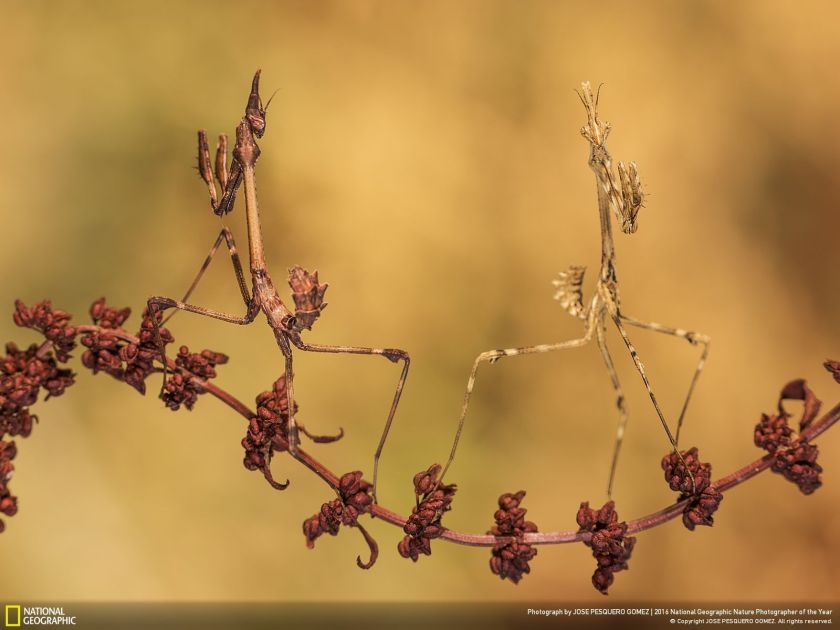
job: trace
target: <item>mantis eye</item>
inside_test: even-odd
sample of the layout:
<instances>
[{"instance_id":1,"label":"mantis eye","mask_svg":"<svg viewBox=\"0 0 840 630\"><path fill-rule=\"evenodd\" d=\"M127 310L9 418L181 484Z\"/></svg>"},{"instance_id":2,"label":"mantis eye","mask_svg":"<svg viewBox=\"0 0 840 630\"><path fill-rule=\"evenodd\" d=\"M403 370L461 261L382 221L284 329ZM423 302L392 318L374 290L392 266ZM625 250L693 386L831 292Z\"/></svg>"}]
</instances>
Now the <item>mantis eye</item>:
<instances>
[{"instance_id":1,"label":"mantis eye","mask_svg":"<svg viewBox=\"0 0 840 630\"><path fill-rule=\"evenodd\" d=\"M246 114L246 118L254 136L257 138L261 138L264 133L266 125L265 114L265 110L260 109L252 111L249 110Z\"/></svg>"}]
</instances>

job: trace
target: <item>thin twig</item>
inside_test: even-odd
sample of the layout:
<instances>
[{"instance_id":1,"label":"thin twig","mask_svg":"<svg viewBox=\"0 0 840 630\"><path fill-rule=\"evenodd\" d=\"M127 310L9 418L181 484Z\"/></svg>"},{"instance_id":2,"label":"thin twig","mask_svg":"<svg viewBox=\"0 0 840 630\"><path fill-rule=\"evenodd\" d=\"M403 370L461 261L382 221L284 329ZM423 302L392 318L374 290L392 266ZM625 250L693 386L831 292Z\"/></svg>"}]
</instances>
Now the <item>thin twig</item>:
<instances>
[{"instance_id":1,"label":"thin twig","mask_svg":"<svg viewBox=\"0 0 840 630\"><path fill-rule=\"evenodd\" d=\"M684 499L650 514L628 522L627 534L632 535L654 528L681 515L691 499ZM720 492L726 492L769 468L773 463L774 455L768 454L719 479L711 484ZM439 539L466 546L487 547L513 542L516 538L463 532L445 528ZM591 533L574 530L532 533L524 534L521 539L523 543L541 545L586 542L591 538ZM225 390L212 383L193 377L193 382L249 421L255 414L247 405ZM339 489L339 476L302 449L298 449L296 460L313 472L335 491ZM840 420L840 402L800 433L801 439L809 442L818 437ZM401 528L406 524L407 518L377 503L371 506L370 513L374 517ZM80 333L99 332L110 334L129 343L140 342L135 336L121 330L105 329L95 325L83 325L75 327ZM179 369L174 360L167 358L168 367L172 370ZM276 437L279 442L283 438Z\"/></svg>"}]
</instances>

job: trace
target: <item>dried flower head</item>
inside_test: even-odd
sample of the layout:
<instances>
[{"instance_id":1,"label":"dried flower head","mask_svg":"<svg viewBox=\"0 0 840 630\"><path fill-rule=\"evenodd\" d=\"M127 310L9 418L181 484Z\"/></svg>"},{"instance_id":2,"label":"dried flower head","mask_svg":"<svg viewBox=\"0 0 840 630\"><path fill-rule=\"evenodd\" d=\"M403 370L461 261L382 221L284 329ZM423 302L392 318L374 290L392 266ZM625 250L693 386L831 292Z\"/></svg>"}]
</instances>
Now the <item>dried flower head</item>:
<instances>
[{"instance_id":1,"label":"dried flower head","mask_svg":"<svg viewBox=\"0 0 840 630\"><path fill-rule=\"evenodd\" d=\"M607 594L607 590L614 580L614 573L628 569L628 562L636 542L636 538L626 536L627 528L626 522L619 522L613 501L609 501L599 510L590 509L588 501L581 503L576 519L581 531L592 532L590 539L583 542L592 549L592 553L597 563L597 567L592 577L592 582L595 588L603 594Z\"/></svg>"},{"instance_id":2,"label":"dried flower head","mask_svg":"<svg viewBox=\"0 0 840 630\"><path fill-rule=\"evenodd\" d=\"M88 348L82 355L82 363L95 374L102 371L121 381L125 382L144 395L146 391L146 378L155 371L154 362L161 360L160 351L154 331L154 322L148 310L144 310L140 329L135 337L139 340L135 343L124 339L127 334L121 327L131 313L129 308L117 309L107 305L103 297L91 304L90 315L100 329L85 333L81 338L81 344ZM160 339L164 348L175 340L167 328L159 328ZM159 311L154 314L159 323L163 317Z\"/></svg>"},{"instance_id":3,"label":"dried flower head","mask_svg":"<svg viewBox=\"0 0 840 630\"><path fill-rule=\"evenodd\" d=\"M416 562L420 555L431 555L430 540L440 536L444 529L440 523L443 514L451 509L451 504L457 488L456 484L441 484L438 479L441 469L440 464L434 464L429 468L414 475L413 482L416 499L416 504L404 527L406 535L398 545L398 551L402 557L411 559Z\"/></svg>"},{"instance_id":4,"label":"dried flower head","mask_svg":"<svg viewBox=\"0 0 840 630\"><path fill-rule=\"evenodd\" d=\"M51 342L58 360L65 363L69 358L69 353L75 346L76 330L68 324L72 316L61 310L52 310L51 301L47 300L34 304L30 309L19 299L15 303L15 311L13 315L14 322L19 326L33 329L42 333L47 340Z\"/></svg>"},{"instance_id":5,"label":"dried flower head","mask_svg":"<svg viewBox=\"0 0 840 630\"><path fill-rule=\"evenodd\" d=\"M120 328L130 315L131 309L127 307L120 309L107 306L106 299L103 297L92 303L89 312L94 323L103 328L112 329L116 329Z\"/></svg>"},{"instance_id":6,"label":"dried flower head","mask_svg":"<svg viewBox=\"0 0 840 630\"><path fill-rule=\"evenodd\" d=\"M12 495L8 487L8 482L12 477L14 469L12 462L17 453L14 441L4 441L0 440L0 513L10 517L15 515L17 511L17 498ZM5 523L0 518L0 534L5 530Z\"/></svg>"},{"instance_id":7,"label":"dried flower head","mask_svg":"<svg viewBox=\"0 0 840 630\"><path fill-rule=\"evenodd\" d=\"M288 427L289 417L285 375L281 375L274 383L272 390L260 393L256 398L257 413L249 421L247 432L241 443L245 451L244 466L249 470L260 470L271 485L277 489L284 489L288 483L278 483L272 477L269 466L274 453L287 451L289 447L288 436ZM343 437L343 429L336 436L322 436L309 433L303 425L298 422L298 430L316 443L327 443L337 441ZM295 401L295 414L299 406Z\"/></svg>"},{"instance_id":8,"label":"dried flower head","mask_svg":"<svg viewBox=\"0 0 840 630\"><path fill-rule=\"evenodd\" d=\"M339 483L339 498L323 504L319 513L304 521L304 531L306 538L307 547L313 548L315 540L323 534L337 535L340 525L353 526L357 524L357 520L360 514L369 513L373 501L370 495L371 484L363 480L361 471L353 471L342 476Z\"/></svg>"},{"instance_id":9,"label":"dried flower head","mask_svg":"<svg viewBox=\"0 0 840 630\"><path fill-rule=\"evenodd\" d=\"M262 392L256 397L257 413L250 421L247 432L241 443L245 451L244 466L249 470L261 470L271 484L269 463L275 450L283 451L288 449L288 399L286 393L285 374L275 381L272 390Z\"/></svg>"},{"instance_id":10,"label":"dried flower head","mask_svg":"<svg viewBox=\"0 0 840 630\"><path fill-rule=\"evenodd\" d=\"M175 358L175 362L179 370L171 374L167 379L162 396L166 406L175 411L182 405L191 411L197 400L198 396L206 391L197 379L204 381L217 377L215 365L227 363L228 359L226 355L209 350L205 350L200 353L190 353L188 346L181 346L178 354Z\"/></svg>"},{"instance_id":11,"label":"dried flower head","mask_svg":"<svg viewBox=\"0 0 840 630\"><path fill-rule=\"evenodd\" d=\"M339 481L339 498L323 504L319 512L304 521L303 530L308 548L314 548L315 540L323 534L337 535L341 525L358 528L362 533L370 548L371 553L370 560L365 564L357 557L357 563L361 568L368 569L374 564L378 555L378 546L357 521L360 514L369 513L373 502L370 492L372 488L371 484L363 480L363 475L361 471L353 471L342 476Z\"/></svg>"},{"instance_id":12,"label":"dried flower head","mask_svg":"<svg viewBox=\"0 0 840 630\"><path fill-rule=\"evenodd\" d=\"M499 508L494 515L496 524L488 533L495 536L512 536L518 539L511 542L495 545L492 549L490 561L491 572L503 579L510 579L515 585L521 580L524 574L530 573L529 563L537 554L537 549L531 545L522 542L522 536L526 533L539 531L534 523L524 519L527 510L521 507L521 502L527 492L520 491L514 494L509 493L501 495L498 502Z\"/></svg>"},{"instance_id":13,"label":"dried flower head","mask_svg":"<svg viewBox=\"0 0 840 630\"><path fill-rule=\"evenodd\" d=\"M754 443L775 457L770 469L782 475L797 486L803 494L810 494L820 487L822 467L817 463L818 449L816 445L811 444L792 428L789 423L790 415L785 409L783 404L785 400L803 400L803 412L799 422L799 431L806 429L818 414L821 404L802 378L790 382L782 390L778 404L778 413L774 415L763 414L754 431Z\"/></svg>"},{"instance_id":14,"label":"dried flower head","mask_svg":"<svg viewBox=\"0 0 840 630\"><path fill-rule=\"evenodd\" d=\"M674 451L663 457L661 464L670 488L681 493L680 500L690 499L683 512L683 525L692 532L697 525L713 526L713 514L718 508L724 496L712 485L711 476L711 465L700 461L698 457L698 450L695 446L688 450L681 453L682 459Z\"/></svg>"},{"instance_id":15,"label":"dried flower head","mask_svg":"<svg viewBox=\"0 0 840 630\"><path fill-rule=\"evenodd\" d=\"M74 381L74 375L71 370L58 368L56 361L50 351L41 351L37 345L32 344L25 350L21 350L12 342L6 345L6 355L0 359L0 434L17 435L24 437L28 436L37 417L30 414L28 408L37 401L41 389L45 389L47 398L61 395Z\"/></svg>"}]
</instances>

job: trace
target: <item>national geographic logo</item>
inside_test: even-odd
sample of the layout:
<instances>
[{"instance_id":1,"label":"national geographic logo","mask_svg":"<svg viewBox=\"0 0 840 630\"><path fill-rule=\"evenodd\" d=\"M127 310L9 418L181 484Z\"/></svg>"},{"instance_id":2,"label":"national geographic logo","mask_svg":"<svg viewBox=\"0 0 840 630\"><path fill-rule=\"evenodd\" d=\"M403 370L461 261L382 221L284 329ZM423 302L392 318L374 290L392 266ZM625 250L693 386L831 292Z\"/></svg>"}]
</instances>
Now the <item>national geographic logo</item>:
<instances>
[{"instance_id":1,"label":"national geographic logo","mask_svg":"<svg viewBox=\"0 0 840 630\"><path fill-rule=\"evenodd\" d=\"M5 604L4 619L5 627L9 628L39 626L76 625L76 617L71 615L66 615L63 607L33 607L9 604Z\"/></svg>"}]
</instances>

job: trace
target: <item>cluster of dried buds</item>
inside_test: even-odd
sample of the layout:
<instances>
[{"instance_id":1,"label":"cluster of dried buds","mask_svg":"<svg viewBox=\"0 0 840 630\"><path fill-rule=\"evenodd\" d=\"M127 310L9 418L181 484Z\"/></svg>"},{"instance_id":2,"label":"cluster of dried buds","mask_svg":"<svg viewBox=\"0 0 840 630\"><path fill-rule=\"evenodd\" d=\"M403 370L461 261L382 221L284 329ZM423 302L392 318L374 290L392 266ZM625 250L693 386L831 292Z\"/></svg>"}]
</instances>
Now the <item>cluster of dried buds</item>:
<instances>
[{"instance_id":1,"label":"cluster of dried buds","mask_svg":"<svg viewBox=\"0 0 840 630\"><path fill-rule=\"evenodd\" d=\"M403 528L406 535L398 545L398 550L401 556L416 562L421 554L426 555L431 555L431 540L440 536L443 532L443 528L440 523L443 514L451 509L451 504L457 488L455 484L443 484L438 480L441 469L440 464L434 464L429 468L416 474L413 480L415 496L415 505Z\"/></svg>"},{"instance_id":2,"label":"cluster of dried buds","mask_svg":"<svg viewBox=\"0 0 840 630\"><path fill-rule=\"evenodd\" d=\"M698 459L698 450L695 446L686 451L682 451L679 456L673 452L663 458L661 464L670 489L681 493L679 500L690 499L683 511L683 523L687 529L692 530L698 525L713 526L713 514L718 508L724 496L713 485L711 477L711 464L703 463Z\"/></svg>"},{"instance_id":3,"label":"cluster of dried buds","mask_svg":"<svg viewBox=\"0 0 840 630\"><path fill-rule=\"evenodd\" d=\"M241 443L245 451L243 463L246 469L262 471L266 479L275 489L282 490L288 486L288 482L280 483L274 480L270 468L270 462L275 452L283 452L289 449L288 427L289 421L289 399L287 393L286 378L283 374L275 381L271 390L262 392L256 398L256 414L250 418L247 432ZM343 429L336 436L322 436L309 433L303 425L297 423L298 430L316 443L327 443L337 441L343 437ZM299 407L295 402L295 415Z\"/></svg>"},{"instance_id":4,"label":"cluster of dried buds","mask_svg":"<svg viewBox=\"0 0 840 630\"><path fill-rule=\"evenodd\" d=\"M69 353L75 346L76 330L69 325L70 315L60 310L54 310L48 301L36 304L31 308L17 300L13 317L17 325L38 331L47 338L41 346L33 344L23 351L12 342L5 346L6 354L0 360L0 438L19 436L24 438L29 436L37 419L29 409L38 399L42 389L45 393L45 399L62 395L74 382L75 376L72 371L58 366L69 359ZM8 485L14 470L12 462L17 452L15 442L0 439L0 513L10 517L17 513L17 498L12 495ZM0 533L5 529L5 524L0 520Z\"/></svg>"},{"instance_id":5,"label":"cluster of dried buds","mask_svg":"<svg viewBox=\"0 0 840 630\"><path fill-rule=\"evenodd\" d=\"M807 428L817 416L821 403L802 379L789 382L782 390L778 404L778 413L774 415L763 414L755 428L754 439L756 446L764 449L775 457L770 468L795 484L803 494L810 494L820 487L822 467L817 463L818 447L793 430L789 424L790 415L784 410L783 400L803 400L803 413L799 423L800 432ZM832 371L831 364L836 362L826 362L826 368ZM839 370L834 370L834 374L839 383L838 374Z\"/></svg>"},{"instance_id":6,"label":"cluster of dried buds","mask_svg":"<svg viewBox=\"0 0 840 630\"><path fill-rule=\"evenodd\" d=\"M12 477L14 470L14 466L12 462L17 453L15 442L0 440L0 513L4 514L9 517L14 516L17 511L17 497L13 496L8 487L8 482ZM5 526L4 521L0 518L0 533L4 532Z\"/></svg>"},{"instance_id":7,"label":"cluster of dried buds","mask_svg":"<svg viewBox=\"0 0 840 630\"><path fill-rule=\"evenodd\" d=\"M315 540L323 534L337 535L341 525L358 528L368 543L371 553L369 561L364 563L357 557L357 564L364 569L368 569L372 567L378 557L378 548L375 542L358 522L358 518L361 514L370 513L373 502L370 492L372 488L371 484L363 480L363 473L359 471L353 471L342 476L339 481L338 488L338 498L323 504L319 512L304 521L303 530L308 548L314 548Z\"/></svg>"},{"instance_id":8,"label":"cluster of dried buds","mask_svg":"<svg viewBox=\"0 0 840 630\"><path fill-rule=\"evenodd\" d=\"M576 519L581 532L590 532L591 536L583 542L591 549L598 566L592 576L593 586L603 594L607 594L607 590L614 580L614 573L627 569L629 560L636 541L634 537L626 536L628 527L626 522L619 522L613 501L609 501L599 510L590 509L588 501L581 503Z\"/></svg>"},{"instance_id":9,"label":"cluster of dried buds","mask_svg":"<svg viewBox=\"0 0 840 630\"><path fill-rule=\"evenodd\" d=\"M118 380L125 382L144 395L146 390L146 378L155 371L154 361L161 354L154 333L154 323L148 311L144 311L140 330L137 335L137 341L131 341L126 338L122 326L132 311L128 308L119 309L107 306L103 297L92 304L89 312L96 328L82 335L81 342L87 349L81 357L84 366L96 373L103 371ZM173 337L168 329L160 328L161 348L173 342ZM158 323L161 316L157 313Z\"/></svg>"},{"instance_id":10,"label":"cluster of dried buds","mask_svg":"<svg viewBox=\"0 0 840 630\"><path fill-rule=\"evenodd\" d=\"M39 302L30 307L17 300L13 317L16 325L37 331L45 337L44 343L22 350L12 343L6 344L6 355L0 359L0 437L11 436L28 437L37 418L29 409L38 399L43 389L46 399L60 395L76 381L72 370L58 366L68 360L78 341L85 348L81 358L82 364L95 373L102 372L128 384L141 393L145 393L147 376L160 370L154 363L160 363L160 347L173 342L173 337L167 329L160 328L160 346L155 335L155 324L148 312L144 312L140 331L135 336L121 328L132 312L127 308L119 309L108 306L103 297L92 304L89 311L94 325L74 326L70 324L71 316L62 310L54 309L49 301ZM166 382L162 397L169 408L176 410L182 405L191 409L198 395L204 392L201 383L216 376L215 366L228 360L225 355L206 350L201 353L191 353L184 345L174 361L174 368ZM14 442L0 441L0 511L9 516L17 511L16 501L6 485L13 469L11 461L17 451ZM162 315L155 313L159 324Z\"/></svg>"},{"instance_id":11,"label":"cluster of dried buds","mask_svg":"<svg viewBox=\"0 0 840 630\"><path fill-rule=\"evenodd\" d=\"M69 369L59 368L50 350L33 344L25 350L21 350L13 343L7 343L6 348L6 355L0 359L0 434L25 437L30 434L37 417L30 414L29 407L35 403L42 389L47 392L46 398L58 396L74 383L74 375Z\"/></svg>"},{"instance_id":12,"label":"cluster of dried buds","mask_svg":"<svg viewBox=\"0 0 840 630\"><path fill-rule=\"evenodd\" d=\"M200 353L190 353L188 346L181 346L175 358L175 364L183 370L175 372L165 383L162 397L168 407L173 410L178 410L182 403L189 411L193 408L198 396L204 391L200 384L200 379L205 381L217 377L215 366L227 363L228 359L227 355L209 350L205 350Z\"/></svg>"},{"instance_id":13,"label":"cluster of dried buds","mask_svg":"<svg viewBox=\"0 0 840 630\"><path fill-rule=\"evenodd\" d=\"M537 548L521 541L523 534L538 531L537 527L533 522L525 520L526 509L521 507L521 502L527 492L520 491L514 494L508 493L501 496L498 502L499 508L494 515L496 524L488 533L497 537L504 537L511 536L516 539L507 543L495 545L492 549L490 564L491 572L497 575L502 579L509 579L514 583L518 583L522 578L524 574L530 573L529 563L537 554Z\"/></svg>"},{"instance_id":14,"label":"cluster of dried buds","mask_svg":"<svg viewBox=\"0 0 840 630\"><path fill-rule=\"evenodd\" d=\"M49 300L34 304L30 309L21 300L16 300L13 320L18 326L35 330L41 333L51 345L55 352L57 359L62 362L66 362L75 345L76 330L68 324L72 316L61 310L53 309Z\"/></svg>"},{"instance_id":15,"label":"cluster of dried buds","mask_svg":"<svg viewBox=\"0 0 840 630\"><path fill-rule=\"evenodd\" d=\"M161 326L162 313L156 310L151 314L147 308L143 312L140 330L133 336L121 327L131 314L130 308L110 308L102 297L91 305L90 314L97 327L85 331L80 340L87 349L82 356L82 363L95 373L102 371L131 386L143 395L146 391L146 378L160 370L154 362L161 363L161 352L166 353L165 347L174 342L174 337L168 329ZM202 383L217 376L214 366L228 362L226 355L208 350L192 354L187 346L181 346L174 360L175 368L168 373L161 395L167 407L175 411L183 406L191 410L200 394L205 393Z\"/></svg>"},{"instance_id":16,"label":"cluster of dried buds","mask_svg":"<svg viewBox=\"0 0 840 630\"><path fill-rule=\"evenodd\" d=\"M628 526L626 522L619 522L614 501L610 501L597 510L590 507L588 502L582 502L575 519L581 531L591 534L582 540L591 549L598 566L592 576L592 584L599 592L606 594L613 582L615 573L628 569L628 563L636 541L635 537L627 536ZM713 515L724 497L711 480L711 464L700 462L697 448L693 447L680 453L672 452L663 457L661 464L670 489L680 493L678 502L685 502L682 514L683 525L692 532L699 525L713 526Z\"/></svg>"},{"instance_id":17,"label":"cluster of dried buds","mask_svg":"<svg viewBox=\"0 0 840 630\"><path fill-rule=\"evenodd\" d=\"M13 516L18 510L17 500L8 487L17 450L14 442L4 438L29 435L37 418L29 412L43 390L46 398L60 395L74 383L74 373L60 365L68 360L78 341L85 349L80 360L95 373L104 372L145 394L147 377L158 372L169 372L160 395L169 409L193 408L199 395L210 391L249 418L248 429L242 441L245 468L261 471L272 487L283 490L289 484L273 480L270 465L274 453L289 451L290 418L298 412L290 407L285 375L256 397L256 413L207 381L217 376L216 367L227 362L228 356L208 350L193 354L185 345L162 368L162 353L174 340L158 311L144 311L140 329L134 336L123 328L131 309L110 307L100 298L90 308L93 325L70 326L70 315L45 301L29 307L17 301L13 321L44 335L45 342L22 350L12 343L6 345L6 355L0 358L0 515ZM738 473L713 483L710 464L699 461L697 447L665 456L661 463L669 487L679 495L683 524L691 531L699 525L711 526L722 499L722 491L768 466L794 483L807 495L821 486L818 450L808 439L831 424L827 422L817 430L808 430L819 412L820 403L802 379L788 383L781 392L776 415L764 415L755 427L754 442L771 455ZM370 548L370 560L357 559L358 566L370 569L379 554L377 544L358 521L361 515L379 516L401 524L406 535L397 546L400 556L414 560L431 553L431 541L447 533L440 520L450 508L457 486L441 483L441 466L436 464L414 475L415 506L405 521L375 504L371 484L364 480L360 470L347 473L338 479L317 461L300 451L295 455L334 487L338 498L322 504L319 512L304 521L303 530L308 548L323 534L337 535L342 525L359 530ZM517 584L530 570L530 562L538 553L533 541L541 539L535 524L524 519L527 511L521 506L525 491L501 495L494 525L483 544L491 544L490 570L501 578ZM590 547L597 564L591 583L605 595L617 572L627 569L636 539L628 534L632 528L619 519L611 500L598 510L583 502L577 514L578 531L572 537ZM289 271L296 311L293 327L299 332L312 326L324 308L326 285L319 283L317 274L296 267ZM678 514L673 506L632 524L633 533L657 525ZM783 406L785 400L803 401L803 411L797 432L789 425L790 415ZM295 420L296 429L314 442L332 442L344 436L314 436ZM840 384L840 361L826 361L825 366ZM447 538L459 539L457 532L448 532ZM0 533L6 525L0 520Z\"/></svg>"}]
</instances>

